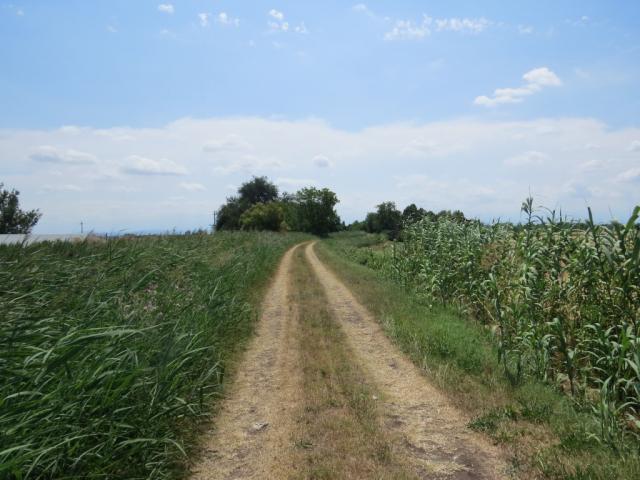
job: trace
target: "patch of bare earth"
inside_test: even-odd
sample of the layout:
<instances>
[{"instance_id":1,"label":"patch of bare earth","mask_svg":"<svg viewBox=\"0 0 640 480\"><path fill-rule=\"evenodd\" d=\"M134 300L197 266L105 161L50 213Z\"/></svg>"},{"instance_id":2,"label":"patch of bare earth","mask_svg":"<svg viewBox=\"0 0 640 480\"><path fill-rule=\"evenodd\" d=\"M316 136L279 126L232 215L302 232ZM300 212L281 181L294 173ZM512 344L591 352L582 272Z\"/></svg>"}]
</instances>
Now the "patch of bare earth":
<instances>
[{"instance_id":1,"label":"patch of bare earth","mask_svg":"<svg viewBox=\"0 0 640 480\"><path fill-rule=\"evenodd\" d=\"M211 433L204 441L202 459L192 468L193 480L237 479L269 479L288 478L293 467L292 453L293 445L292 436L295 429L296 410L300 404L302 379L299 364L298 320L295 302L290 301L290 271L295 246L285 254L278 268L275 278L264 299L262 313L255 336L250 343L224 400Z\"/></svg>"},{"instance_id":2,"label":"patch of bare earth","mask_svg":"<svg viewBox=\"0 0 640 480\"><path fill-rule=\"evenodd\" d=\"M482 437L467 428L468 418L449 404L447 400L385 335L382 329L372 316L334 274L325 267L315 254L313 243L306 247L306 256L324 289L330 308L344 330L347 341L364 373L381 393L379 410L382 415L382 427L394 444L393 450L413 472L418 478L433 479L498 479L507 478L507 466L501 451Z\"/></svg>"}]
</instances>

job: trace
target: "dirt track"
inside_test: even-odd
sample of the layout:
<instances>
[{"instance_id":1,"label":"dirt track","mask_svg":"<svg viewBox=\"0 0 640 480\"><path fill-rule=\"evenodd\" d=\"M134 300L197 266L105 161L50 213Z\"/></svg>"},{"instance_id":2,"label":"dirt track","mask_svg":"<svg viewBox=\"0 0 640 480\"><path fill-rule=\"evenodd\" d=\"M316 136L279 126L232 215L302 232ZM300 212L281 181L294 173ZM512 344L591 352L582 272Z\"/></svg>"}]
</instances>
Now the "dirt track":
<instances>
[{"instance_id":1,"label":"dirt track","mask_svg":"<svg viewBox=\"0 0 640 480\"><path fill-rule=\"evenodd\" d=\"M499 451L480 436L465 427L469 419L448 404L446 399L397 348L385 335L376 321L337 277L323 265L316 255L312 243L305 246L305 257L326 294L326 301L335 319L343 330L354 359L370 382L380 393L379 428L392 445L393 454L400 458L405 467L407 478L436 479L506 479L506 465ZM297 306L291 300L292 285L290 272L294 249L286 252L265 300L257 334L247 351L219 415L213 432L207 440L203 461L195 467L193 479L273 479L300 478L302 469L295 462L293 435L299 427L295 421L305 414L300 407L304 396L299 363L299 330Z\"/></svg>"}]
</instances>

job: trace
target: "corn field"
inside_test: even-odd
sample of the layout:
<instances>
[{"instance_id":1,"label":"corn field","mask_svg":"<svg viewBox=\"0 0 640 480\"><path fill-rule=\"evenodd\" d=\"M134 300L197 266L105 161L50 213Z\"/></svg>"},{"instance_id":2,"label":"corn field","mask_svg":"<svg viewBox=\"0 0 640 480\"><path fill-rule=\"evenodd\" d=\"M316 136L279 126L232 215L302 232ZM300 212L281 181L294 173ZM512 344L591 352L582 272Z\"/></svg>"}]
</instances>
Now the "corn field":
<instances>
[{"instance_id":1,"label":"corn field","mask_svg":"<svg viewBox=\"0 0 640 480\"><path fill-rule=\"evenodd\" d=\"M401 242L394 243L381 253L369 250L361 260L414 290L429 302L455 305L492 330L498 345L500 361L509 380L516 385L526 377L535 377L555 384L595 413L600 421L599 439L616 448L630 435L640 439L640 227L638 223L640 207L636 207L626 224L614 222L607 226L594 223L589 209L589 220L581 223L568 221L552 211L534 209L532 199L527 199L521 209L527 221L519 225L500 223L486 225L479 222L433 221L425 219L406 226Z\"/></svg>"},{"instance_id":2,"label":"corn field","mask_svg":"<svg viewBox=\"0 0 640 480\"><path fill-rule=\"evenodd\" d=\"M63 243L0 247L0 471L0 478L178 478L195 430L210 410L211 403L219 393L227 358L251 330L255 314L249 302L257 287L268 279L284 250L299 239L296 235L236 234L169 236L109 240L105 242Z\"/></svg>"}]
</instances>

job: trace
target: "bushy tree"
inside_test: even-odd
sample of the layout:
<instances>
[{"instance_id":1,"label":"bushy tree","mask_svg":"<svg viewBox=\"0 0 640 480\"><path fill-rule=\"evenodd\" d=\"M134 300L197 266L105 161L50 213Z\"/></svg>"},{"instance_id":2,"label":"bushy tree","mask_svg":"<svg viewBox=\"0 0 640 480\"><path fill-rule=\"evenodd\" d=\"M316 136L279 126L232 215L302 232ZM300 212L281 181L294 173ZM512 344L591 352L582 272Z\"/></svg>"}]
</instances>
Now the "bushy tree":
<instances>
[{"instance_id":1,"label":"bushy tree","mask_svg":"<svg viewBox=\"0 0 640 480\"><path fill-rule=\"evenodd\" d=\"M255 177L251 180L242 184L238 191L240 198L252 205L259 203L267 203L278 199L278 190L277 186L269 181L267 177L263 176L259 177Z\"/></svg>"},{"instance_id":2,"label":"bushy tree","mask_svg":"<svg viewBox=\"0 0 640 480\"><path fill-rule=\"evenodd\" d=\"M0 183L0 234L21 234L30 233L31 229L35 226L41 217L41 213L37 210L25 211L21 210L19 206L19 196L20 192L14 189L10 190L4 190L4 183Z\"/></svg>"},{"instance_id":3,"label":"bushy tree","mask_svg":"<svg viewBox=\"0 0 640 480\"><path fill-rule=\"evenodd\" d=\"M278 202L270 202L268 203L258 203L254 205L241 215L240 219L240 223L243 230L260 230L279 231L287 229L284 220L284 207Z\"/></svg>"},{"instance_id":4,"label":"bushy tree","mask_svg":"<svg viewBox=\"0 0 640 480\"><path fill-rule=\"evenodd\" d=\"M311 233L322 236L338 230L340 226L340 219L335 210L335 206L339 201L336 194L327 188L320 189L313 187L306 187L297 192L292 203L293 220L295 223L292 227L297 230Z\"/></svg>"},{"instance_id":5,"label":"bushy tree","mask_svg":"<svg viewBox=\"0 0 640 480\"><path fill-rule=\"evenodd\" d=\"M276 185L270 182L267 177L254 177L249 181L242 184L238 190L238 195L227 198L227 202L219 209L216 224L216 230L236 230L242 227L240 220L242 215L254 205L261 203L266 203L274 201L278 199L278 190Z\"/></svg>"}]
</instances>

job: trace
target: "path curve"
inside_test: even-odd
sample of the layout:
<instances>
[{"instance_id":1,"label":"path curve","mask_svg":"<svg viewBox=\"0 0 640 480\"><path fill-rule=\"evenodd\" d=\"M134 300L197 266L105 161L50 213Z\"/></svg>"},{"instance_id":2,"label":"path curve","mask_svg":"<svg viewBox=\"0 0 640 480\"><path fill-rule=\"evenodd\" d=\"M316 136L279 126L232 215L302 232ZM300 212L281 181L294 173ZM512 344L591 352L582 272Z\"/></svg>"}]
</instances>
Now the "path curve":
<instances>
[{"instance_id":1,"label":"path curve","mask_svg":"<svg viewBox=\"0 0 640 480\"><path fill-rule=\"evenodd\" d=\"M302 376L299 370L297 312L294 303L290 301L290 271L294 250L301 245L296 245L287 251L281 261L273 282L264 299L261 316L256 333L237 369L237 375L233 380L210 435L204 442L204 453L200 462L192 468L193 480L242 479L273 479L286 478L291 468L290 454L292 447L291 437L294 419L298 416L293 413L301 403Z\"/></svg>"},{"instance_id":2,"label":"path curve","mask_svg":"<svg viewBox=\"0 0 640 480\"><path fill-rule=\"evenodd\" d=\"M347 287L320 261L314 250L315 242L306 247L306 256L326 292L327 300L338 322L343 328L350 346L366 374L383 394L381 409L383 416L383 426L390 436L397 436L396 451L412 469L419 478L430 479L438 478L462 480L479 479L507 479L507 466L500 451L480 436L467 428L468 419L451 405L449 401L433 386L413 363L391 342L375 319L356 299Z\"/></svg>"}]
</instances>

